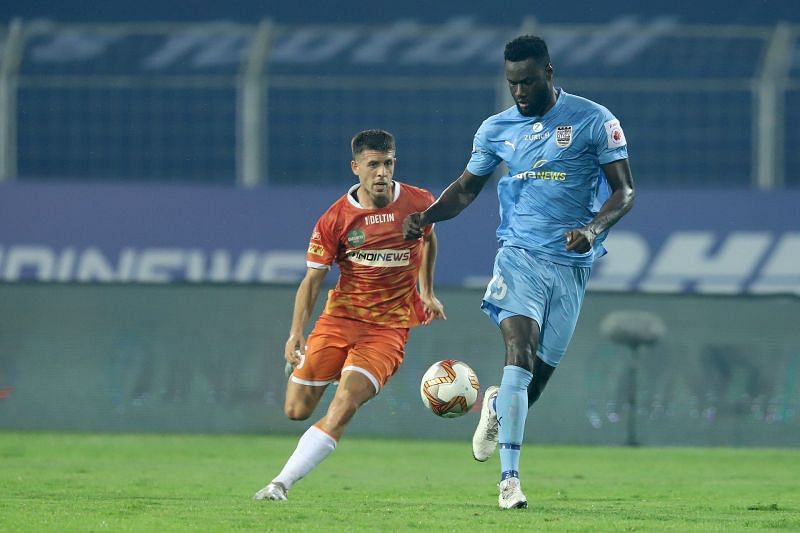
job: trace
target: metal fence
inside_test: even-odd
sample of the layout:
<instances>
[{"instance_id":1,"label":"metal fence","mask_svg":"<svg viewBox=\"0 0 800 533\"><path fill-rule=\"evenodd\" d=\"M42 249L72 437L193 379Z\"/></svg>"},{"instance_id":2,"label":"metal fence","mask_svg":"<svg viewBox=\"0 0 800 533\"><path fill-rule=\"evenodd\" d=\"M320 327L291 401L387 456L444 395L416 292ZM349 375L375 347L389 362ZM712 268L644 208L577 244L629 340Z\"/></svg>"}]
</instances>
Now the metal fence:
<instances>
[{"instance_id":1,"label":"metal fence","mask_svg":"<svg viewBox=\"0 0 800 533\"><path fill-rule=\"evenodd\" d=\"M82 25L15 21L0 31L0 179L168 181L252 185L267 183L321 183L349 177L349 138L358 130L375 126L393 131L398 138L399 175L429 187L446 184L464 168L474 132L484 118L510 104L501 69L503 43L521 32L539 33L548 40L559 86L605 104L623 121L638 184L658 188L701 187L778 188L800 186L800 137L793 125L800 120L800 68L793 59L800 49L800 27L785 25L764 27L683 25L668 16L644 22L623 18L604 25L540 26L530 19L520 27L488 27L460 17L432 27L403 21L381 27L329 26L278 26L267 20L251 25L224 23Z\"/></svg>"}]
</instances>

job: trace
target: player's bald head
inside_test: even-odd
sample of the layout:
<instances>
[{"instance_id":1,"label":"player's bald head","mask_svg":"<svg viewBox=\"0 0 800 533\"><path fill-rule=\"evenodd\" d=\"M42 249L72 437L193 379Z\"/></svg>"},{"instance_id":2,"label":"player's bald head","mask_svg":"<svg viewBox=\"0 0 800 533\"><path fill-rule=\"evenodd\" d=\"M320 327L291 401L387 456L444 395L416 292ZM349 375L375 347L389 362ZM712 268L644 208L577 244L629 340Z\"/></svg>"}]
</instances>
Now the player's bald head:
<instances>
[{"instance_id":1,"label":"player's bald head","mask_svg":"<svg viewBox=\"0 0 800 533\"><path fill-rule=\"evenodd\" d=\"M529 35L524 35L516 38L506 44L504 52L504 60L512 62L518 62L532 59L540 66L545 67L550 64L550 58L547 46L544 40L540 37Z\"/></svg>"}]
</instances>

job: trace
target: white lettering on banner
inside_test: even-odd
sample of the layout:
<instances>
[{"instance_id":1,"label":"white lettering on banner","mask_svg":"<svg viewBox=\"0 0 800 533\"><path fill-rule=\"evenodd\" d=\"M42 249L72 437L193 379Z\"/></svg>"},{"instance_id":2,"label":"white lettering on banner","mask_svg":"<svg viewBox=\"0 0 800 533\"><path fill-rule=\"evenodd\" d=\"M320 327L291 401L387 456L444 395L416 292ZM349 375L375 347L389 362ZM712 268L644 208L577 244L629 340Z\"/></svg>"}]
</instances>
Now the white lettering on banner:
<instances>
[{"instance_id":1,"label":"white lettering on banner","mask_svg":"<svg viewBox=\"0 0 800 533\"><path fill-rule=\"evenodd\" d=\"M412 47L401 56L401 62L415 64L450 64L463 62L471 58L496 41L496 32L484 30L475 27L471 19L467 17L459 17L450 21L427 36L416 41Z\"/></svg>"},{"instance_id":2,"label":"white lettering on banner","mask_svg":"<svg viewBox=\"0 0 800 533\"><path fill-rule=\"evenodd\" d=\"M274 45L269 59L274 62L295 63L315 63L330 59L359 38L358 33L354 30L335 30L323 33L316 29L301 29L290 34L286 40L278 40Z\"/></svg>"},{"instance_id":3,"label":"white lettering on banner","mask_svg":"<svg viewBox=\"0 0 800 533\"><path fill-rule=\"evenodd\" d=\"M112 35L108 33L104 33L85 31L68 30L54 34L45 43L34 46L31 52L31 57L35 62L63 63L79 61L84 61L101 56L107 52L111 44L124 37L120 35Z\"/></svg>"},{"instance_id":4,"label":"white lettering on banner","mask_svg":"<svg viewBox=\"0 0 800 533\"><path fill-rule=\"evenodd\" d=\"M605 63L611 65L622 65L631 62L632 59L650 45L655 40L665 35L674 29L678 21L676 17L672 16L660 16L647 25L620 42L618 46L612 47L610 51L605 55ZM552 50L549 54L553 55Z\"/></svg>"},{"instance_id":5,"label":"white lettering on banner","mask_svg":"<svg viewBox=\"0 0 800 533\"><path fill-rule=\"evenodd\" d=\"M361 46L352 53L351 58L355 63L379 63L391 60L390 48L403 42L413 39L420 31L419 25L412 21L402 21L394 24L384 31L378 32L371 35L368 38Z\"/></svg>"},{"instance_id":6,"label":"white lettering on banner","mask_svg":"<svg viewBox=\"0 0 800 533\"><path fill-rule=\"evenodd\" d=\"M68 246L59 252L48 246L30 245L21 244L5 248L0 245L0 268L0 281L13 282L17 281L62 282L72 281L109 283L120 282L149 283L166 283L178 281L196 282L273 283L298 281L306 271L304 250L276 250L265 252L246 250L237 255L235 263L227 250L215 250L210 256L199 249L153 248L141 250L126 248L121 251L116 263L95 247L89 247L83 250Z\"/></svg>"},{"instance_id":7,"label":"white lettering on banner","mask_svg":"<svg viewBox=\"0 0 800 533\"><path fill-rule=\"evenodd\" d=\"M145 69L161 69L169 67L177 62L183 57L192 53L191 64L199 68L241 63L250 40L248 36L240 32L235 32L231 30L217 29L210 33L207 27L201 30L194 29L170 35L166 43L144 60L143 65Z\"/></svg>"},{"instance_id":8,"label":"white lettering on banner","mask_svg":"<svg viewBox=\"0 0 800 533\"><path fill-rule=\"evenodd\" d=\"M305 272L306 268L304 251L273 251L263 256L256 281L263 282L295 282L298 278L298 265L302 267L301 272Z\"/></svg>"},{"instance_id":9,"label":"white lettering on banner","mask_svg":"<svg viewBox=\"0 0 800 533\"><path fill-rule=\"evenodd\" d=\"M62 251L58 258L55 277L56 281L63 282L70 281L72 272L75 264L77 252L74 248L68 247Z\"/></svg>"},{"instance_id":10,"label":"white lettering on banner","mask_svg":"<svg viewBox=\"0 0 800 533\"><path fill-rule=\"evenodd\" d=\"M635 17L629 16L625 16L613 21L604 27L603 31L594 33L590 38L582 40L583 44L574 48L567 54L565 63L571 65L584 64L593 60L597 57L604 55L603 52L607 49L619 46L622 41L628 36L633 34L638 25L635 21Z\"/></svg>"},{"instance_id":11,"label":"white lettering on banner","mask_svg":"<svg viewBox=\"0 0 800 533\"><path fill-rule=\"evenodd\" d=\"M588 288L592 290L626 290L630 289L644 270L650 257L648 244L645 238L634 232L630 231L617 230L610 233L604 244L609 253L596 262L590 278Z\"/></svg>"},{"instance_id":12,"label":"white lettering on banner","mask_svg":"<svg viewBox=\"0 0 800 533\"><path fill-rule=\"evenodd\" d=\"M424 26L414 21L399 21L390 26L377 29L334 26L321 27L308 25L283 28L273 45L269 58L271 63L312 64L335 60L361 65L369 63L397 62L409 65L442 64L473 64L496 65L498 53L508 39L507 31L483 25L467 17L457 17L435 26ZM253 30L223 23L199 24L188 29L153 35L161 40L154 51L136 46L137 31L120 30L118 34L92 30L52 30L46 26L39 30L45 41L32 47L31 61L43 63L64 63L85 61L110 55L113 46L128 49L144 70L165 70L185 60L195 68L202 68L243 63ZM611 64L622 64L639 55L676 25L674 18L660 17L645 22L629 17L614 19L603 31L588 35L577 31L559 31L546 33L551 55L559 56L561 62L575 65L596 62Z\"/></svg>"},{"instance_id":13,"label":"white lettering on banner","mask_svg":"<svg viewBox=\"0 0 800 533\"><path fill-rule=\"evenodd\" d=\"M589 282L590 290L640 290L646 292L688 292L711 293L800 294L800 231L776 235L768 232L733 232L723 236L711 231L682 231L671 234L660 248L653 248L644 236L632 231L614 230L605 243L610 253L597 262ZM235 253L222 249L207 251L190 248L123 248L115 257L94 246L84 247L68 246L61 249L29 243L0 246L0 282L37 281L41 282L164 283L185 281L192 283L296 283L306 272L305 250L244 250ZM386 267L407 265L410 258L409 250L353 250L348 259L365 265ZM469 273L468 269L462 276L464 286L485 287L490 277Z\"/></svg>"},{"instance_id":14,"label":"white lettering on banner","mask_svg":"<svg viewBox=\"0 0 800 533\"><path fill-rule=\"evenodd\" d=\"M85 282L112 282L117 280L117 276L113 267L100 250L92 247L85 250L81 255L78 268L75 277L78 281ZM67 277L64 281L71 279Z\"/></svg>"},{"instance_id":15,"label":"white lettering on banner","mask_svg":"<svg viewBox=\"0 0 800 533\"><path fill-rule=\"evenodd\" d=\"M741 292L744 284L754 271L773 239L773 235L768 232L735 232L723 240L716 252L712 252L718 240L714 232L704 231L673 232L661 248L647 276L640 285L641 290L655 292L682 292L693 282L696 292L705 293L734 293Z\"/></svg>"},{"instance_id":16,"label":"white lettering on banner","mask_svg":"<svg viewBox=\"0 0 800 533\"><path fill-rule=\"evenodd\" d=\"M800 233L785 233L779 240L774 250L761 270L760 276L754 281L750 288L750 292L763 294L774 293L792 293L800 295Z\"/></svg>"},{"instance_id":17,"label":"white lettering on banner","mask_svg":"<svg viewBox=\"0 0 800 533\"><path fill-rule=\"evenodd\" d=\"M49 247L45 246L29 245L17 245L9 248L7 253L3 275L3 279L7 281L17 281L29 277L49 281L53 279L53 275L55 271L56 257ZM33 276L26 275L29 271Z\"/></svg>"},{"instance_id":18,"label":"white lettering on banner","mask_svg":"<svg viewBox=\"0 0 800 533\"><path fill-rule=\"evenodd\" d=\"M155 248L153 249L146 249L141 252L138 265L135 276L135 280L146 283L167 283L178 277L176 272L184 266L186 251L178 249L166 248Z\"/></svg>"}]
</instances>

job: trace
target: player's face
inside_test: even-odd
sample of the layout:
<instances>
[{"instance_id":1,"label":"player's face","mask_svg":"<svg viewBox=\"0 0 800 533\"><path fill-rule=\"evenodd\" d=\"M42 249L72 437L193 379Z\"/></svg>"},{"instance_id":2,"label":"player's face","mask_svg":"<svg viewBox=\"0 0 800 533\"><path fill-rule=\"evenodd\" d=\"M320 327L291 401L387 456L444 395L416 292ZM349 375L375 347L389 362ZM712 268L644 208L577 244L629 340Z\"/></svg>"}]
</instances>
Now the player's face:
<instances>
[{"instance_id":1,"label":"player's face","mask_svg":"<svg viewBox=\"0 0 800 533\"><path fill-rule=\"evenodd\" d=\"M365 150L356 156L356 159L351 162L353 173L358 176L361 190L366 196L372 206L378 208L386 206L392 201L394 188L392 180L396 161L393 151L385 152L370 150Z\"/></svg>"},{"instance_id":2,"label":"player's face","mask_svg":"<svg viewBox=\"0 0 800 533\"><path fill-rule=\"evenodd\" d=\"M552 79L553 70L551 64L544 67L538 64L534 59L531 58L517 62L505 61L505 72L511 94L520 113L525 116L543 116L555 102L555 96Z\"/></svg>"}]
</instances>

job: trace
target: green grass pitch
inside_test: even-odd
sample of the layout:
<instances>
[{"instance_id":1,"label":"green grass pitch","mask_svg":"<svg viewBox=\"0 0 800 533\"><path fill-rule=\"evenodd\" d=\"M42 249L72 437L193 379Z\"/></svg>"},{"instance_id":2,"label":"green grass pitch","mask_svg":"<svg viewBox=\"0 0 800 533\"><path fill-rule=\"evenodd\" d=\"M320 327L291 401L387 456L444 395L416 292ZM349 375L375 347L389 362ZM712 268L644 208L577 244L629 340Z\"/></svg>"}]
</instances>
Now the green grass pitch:
<instances>
[{"instance_id":1,"label":"green grass pitch","mask_svg":"<svg viewBox=\"0 0 800 533\"><path fill-rule=\"evenodd\" d=\"M521 475L530 507L526 510L500 510L497 506L498 463L496 457L482 465L472 460L469 443L345 438L329 459L291 490L288 502L254 502L250 497L276 473L294 448L297 437L277 436L114 435L41 433L0 433L0 531L410 531L656 531L715 531L800 530L800 450L664 448L627 448L524 446Z\"/></svg>"}]
</instances>

